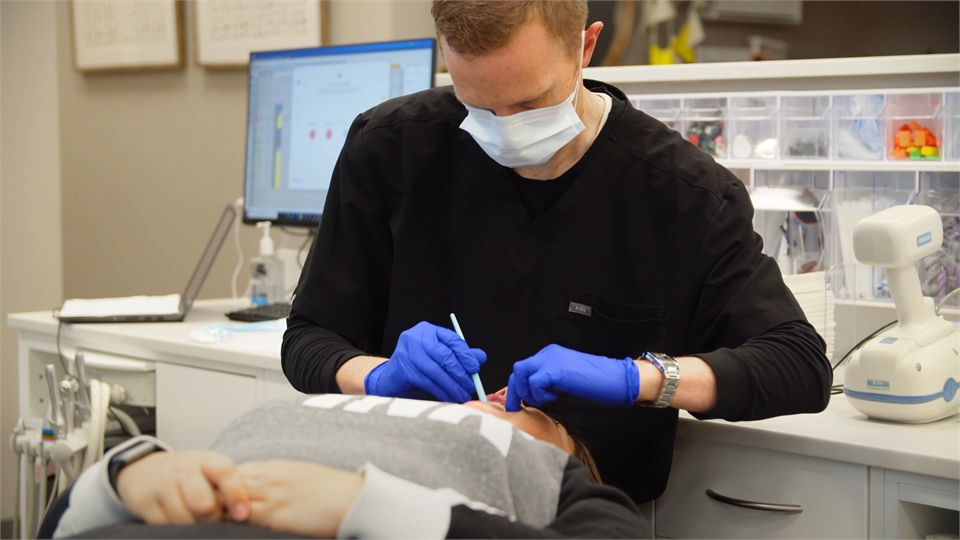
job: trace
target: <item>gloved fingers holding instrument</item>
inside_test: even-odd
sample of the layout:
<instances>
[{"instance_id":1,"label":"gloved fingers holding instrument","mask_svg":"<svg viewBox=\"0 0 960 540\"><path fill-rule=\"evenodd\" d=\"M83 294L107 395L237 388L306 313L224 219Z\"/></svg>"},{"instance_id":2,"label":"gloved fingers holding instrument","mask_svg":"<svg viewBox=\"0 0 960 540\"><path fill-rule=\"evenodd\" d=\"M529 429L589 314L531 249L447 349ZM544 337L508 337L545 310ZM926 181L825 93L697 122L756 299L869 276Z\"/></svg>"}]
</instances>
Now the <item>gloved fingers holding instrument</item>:
<instances>
[{"instance_id":1,"label":"gloved fingers holding instrument","mask_svg":"<svg viewBox=\"0 0 960 540\"><path fill-rule=\"evenodd\" d=\"M421 322L400 334L396 348L389 360L378 365L365 376L364 387L367 394L391 397L418 398L427 393L442 401L461 403L469 401L475 388L470 375L479 372L481 365L487 361L487 354L480 349L470 348L454 331L426 322Z\"/></svg>"},{"instance_id":2,"label":"gloved fingers holding instrument","mask_svg":"<svg viewBox=\"0 0 960 540\"><path fill-rule=\"evenodd\" d=\"M529 358L515 363L513 371L509 378L505 409L510 413L521 410L521 401L535 407L557 400L557 392L565 392L603 405L626 407L632 406L639 396L640 388L640 371L632 358L616 359L592 355L551 344Z\"/></svg>"}]
</instances>

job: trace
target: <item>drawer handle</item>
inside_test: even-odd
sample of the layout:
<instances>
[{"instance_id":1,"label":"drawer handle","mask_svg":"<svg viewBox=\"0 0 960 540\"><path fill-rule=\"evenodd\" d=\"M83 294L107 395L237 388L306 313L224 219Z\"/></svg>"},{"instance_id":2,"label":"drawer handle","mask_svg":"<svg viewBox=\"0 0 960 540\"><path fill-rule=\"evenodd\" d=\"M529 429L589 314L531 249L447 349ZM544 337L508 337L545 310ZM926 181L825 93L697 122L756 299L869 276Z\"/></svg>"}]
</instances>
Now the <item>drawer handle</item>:
<instances>
[{"instance_id":1,"label":"drawer handle","mask_svg":"<svg viewBox=\"0 0 960 540\"><path fill-rule=\"evenodd\" d=\"M735 506L757 510L783 513L798 514L803 512L802 506L791 504L780 504L757 502L743 500L730 497L717 493L711 489L707 489L706 493L708 497L719 502Z\"/></svg>"}]
</instances>

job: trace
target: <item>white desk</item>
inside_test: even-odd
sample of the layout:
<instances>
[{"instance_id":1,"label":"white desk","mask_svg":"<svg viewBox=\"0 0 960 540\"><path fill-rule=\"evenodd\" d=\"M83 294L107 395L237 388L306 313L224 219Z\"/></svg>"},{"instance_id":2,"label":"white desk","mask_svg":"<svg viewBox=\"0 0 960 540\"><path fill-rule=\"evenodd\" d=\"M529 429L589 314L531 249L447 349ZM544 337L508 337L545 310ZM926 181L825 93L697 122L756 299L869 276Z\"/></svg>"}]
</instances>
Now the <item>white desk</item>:
<instances>
[{"instance_id":1,"label":"white desk","mask_svg":"<svg viewBox=\"0 0 960 540\"><path fill-rule=\"evenodd\" d=\"M64 356L72 357L77 349L89 355L140 361L155 378L157 435L177 449L206 448L228 422L262 401L296 394L283 375L280 363L281 332L244 335L236 340L215 344L199 343L190 338L190 331L216 323L229 322L223 313L248 305L244 300L197 301L184 323L92 324L62 325L60 346ZM45 410L48 391L41 375L46 364L54 364L59 378L63 375L57 352L58 321L48 312L10 314L7 324L19 330L20 413L30 427L39 427Z\"/></svg>"},{"instance_id":2,"label":"white desk","mask_svg":"<svg viewBox=\"0 0 960 540\"><path fill-rule=\"evenodd\" d=\"M834 396L826 412L735 424L718 421L701 422L681 413L672 477L666 492L657 502L655 529L659 537L906 537L952 530L956 533L960 504L960 416L925 425L899 425L870 421L855 411L843 396ZM158 436L178 449L206 447L228 422L261 401L296 394L283 375L279 361L280 333L248 341L208 345L190 340L190 330L226 320L222 313L243 305L243 301L219 300L197 302L185 323L63 325L60 345L67 356L77 350L143 361L155 367ZM57 322L48 311L9 315L8 324L20 331L20 414L38 423L46 406L37 401L46 395L46 384L37 377L46 363L60 364L56 356ZM762 502L800 504L804 512L797 514L756 511L720 503L704 495L707 488L731 497Z\"/></svg>"}]
</instances>

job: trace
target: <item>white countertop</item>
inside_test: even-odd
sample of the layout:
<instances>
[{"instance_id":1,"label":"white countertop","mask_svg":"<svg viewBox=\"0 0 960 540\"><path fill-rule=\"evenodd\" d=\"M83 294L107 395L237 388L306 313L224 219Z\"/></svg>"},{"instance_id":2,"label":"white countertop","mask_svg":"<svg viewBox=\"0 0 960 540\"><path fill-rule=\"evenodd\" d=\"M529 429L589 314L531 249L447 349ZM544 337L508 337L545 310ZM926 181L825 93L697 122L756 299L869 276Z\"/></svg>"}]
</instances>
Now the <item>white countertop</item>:
<instances>
[{"instance_id":1,"label":"white countertop","mask_svg":"<svg viewBox=\"0 0 960 540\"><path fill-rule=\"evenodd\" d=\"M280 371L280 346L282 339L282 332L259 333L241 336L223 343L207 344L195 341L189 336L192 330L218 323L231 323L224 313L249 306L249 299L220 299L196 301L184 322L64 324L60 335L64 342L88 347L94 342L96 348L101 349L111 346L155 351L190 358L196 358L229 364ZM56 336L58 323L50 311L37 312L10 314L7 322L10 327L20 330Z\"/></svg>"},{"instance_id":2,"label":"white countertop","mask_svg":"<svg viewBox=\"0 0 960 540\"><path fill-rule=\"evenodd\" d=\"M856 410L843 395L834 395L827 409L821 413L778 417L759 421L731 423L720 420L698 421L682 410L678 435L853 463L956 480L960 479L960 414L929 424L898 424L871 420Z\"/></svg>"},{"instance_id":3,"label":"white countertop","mask_svg":"<svg viewBox=\"0 0 960 540\"><path fill-rule=\"evenodd\" d=\"M960 415L929 424L913 425L887 423L870 420L854 409L843 395L834 395L827 409L820 414L787 416L752 422L731 423L717 420L699 421L682 411L678 435L827 459L842 461L943 478L960 479ZM281 334L277 332L218 344L200 344L189 337L191 330L227 320L223 313L245 306L247 300L199 300L183 323L99 324L63 325L62 338L73 343L94 343L105 349L114 346L145 350L236 365L279 371ZM15 329L55 336L58 324L49 311L8 315L8 324Z\"/></svg>"}]
</instances>

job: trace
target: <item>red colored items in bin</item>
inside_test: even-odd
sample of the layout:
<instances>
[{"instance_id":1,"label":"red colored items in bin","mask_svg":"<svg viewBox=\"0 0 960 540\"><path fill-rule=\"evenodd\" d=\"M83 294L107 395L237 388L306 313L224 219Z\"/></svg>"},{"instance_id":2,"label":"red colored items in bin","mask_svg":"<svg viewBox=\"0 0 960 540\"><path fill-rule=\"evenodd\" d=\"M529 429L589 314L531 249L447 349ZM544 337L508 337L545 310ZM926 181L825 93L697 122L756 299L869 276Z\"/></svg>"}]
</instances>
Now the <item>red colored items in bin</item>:
<instances>
[{"instance_id":1,"label":"red colored items in bin","mask_svg":"<svg viewBox=\"0 0 960 540\"><path fill-rule=\"evenodd\" d=\"M894 138L892 154L892 158L929 159L939 159L939 155L936 138L931 131L915 121L900 126Z\"/></svg>"}]
</instances>

